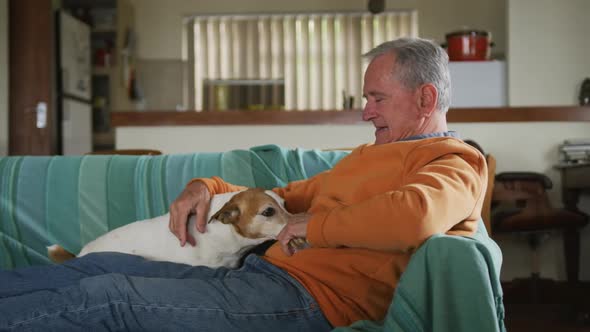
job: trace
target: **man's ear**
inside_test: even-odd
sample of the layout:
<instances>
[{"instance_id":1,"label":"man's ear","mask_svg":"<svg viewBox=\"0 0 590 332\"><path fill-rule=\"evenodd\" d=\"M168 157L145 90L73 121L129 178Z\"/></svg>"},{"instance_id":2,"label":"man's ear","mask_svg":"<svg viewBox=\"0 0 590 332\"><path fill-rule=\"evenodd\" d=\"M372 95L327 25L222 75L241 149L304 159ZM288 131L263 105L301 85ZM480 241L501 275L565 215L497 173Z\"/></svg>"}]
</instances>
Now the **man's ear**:
<instances>
[{"instance_id":1,"label":"man's ear","mask_svg":"<svg viewBox=\"0 0 590 332\"><path fill-rule=\"evenodd\" d=\"M417 101L421 116L428 117L435 111L437 107L438 97L438 92L435 86L431 83L427 83L420 86L417 91Z\"/></svg>"},{"instance_id":2,"label":"man's ear","mask_svg":"<svg viewBox=\"0 0 590 332\"><path fill-rule=\"evenodd\" d=\"M225 224L236 224L239 220L240 215L240 211L237 205L232 203L227 202L217 213L215 213L208 222L210 223L214 220L218 220Z\"/></svg>"}]
</instances>

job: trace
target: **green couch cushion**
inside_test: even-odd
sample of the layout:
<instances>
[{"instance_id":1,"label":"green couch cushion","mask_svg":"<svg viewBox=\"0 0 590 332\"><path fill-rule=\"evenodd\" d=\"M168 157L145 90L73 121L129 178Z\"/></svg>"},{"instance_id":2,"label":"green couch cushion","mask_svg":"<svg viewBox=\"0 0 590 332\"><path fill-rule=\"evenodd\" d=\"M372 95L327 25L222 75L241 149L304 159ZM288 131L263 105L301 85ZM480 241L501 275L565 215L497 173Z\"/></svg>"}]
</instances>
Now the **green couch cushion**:
<instances>
[{"instance_id":1,"label":"green couch cushion","mask_svg":"<svg viewBox=\"0 0 590 332\"><path fill-rule=\"evenodd\" d=\"M298 149L287 149L272 144L244 150L235 150L221 153L200 153L151 156L91 155L87 156L23 157L0 157L0 268L4 269L48 263L45 246L57 243L72 252L78 252L83 245L110 230L131 222L166 214L169 206L191 178L218 176L229 182L250 187L272 188L285 185L291 181L305 179L330 168L344 156L347 152Z\"/></svg>"}]
</instances>

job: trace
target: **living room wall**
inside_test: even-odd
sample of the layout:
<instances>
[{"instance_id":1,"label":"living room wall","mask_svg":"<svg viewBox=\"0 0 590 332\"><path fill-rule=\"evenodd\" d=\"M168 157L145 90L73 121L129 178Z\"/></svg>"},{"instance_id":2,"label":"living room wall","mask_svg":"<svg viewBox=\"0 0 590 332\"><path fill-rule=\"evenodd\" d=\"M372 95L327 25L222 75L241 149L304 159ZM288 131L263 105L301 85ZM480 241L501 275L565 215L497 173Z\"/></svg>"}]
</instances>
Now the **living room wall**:
<instances>
[{"instance_id":1,"label":"living room wall","mask_svg":"<svg viewBox=\"0 0 590 332\"><path fill-rule=\"evenodd\" d=\"M8 0L0 0L0 156L7 155L8 151L8 71Z\"/></svg>"},{"instance_id":2,"label":"living room wall","mask_svg":"<svg viewBox=\"0 0 590 332\"><path fill-rule=\"evenodd\" d=\"M274 0L219 0L215 1L169 0L164 4L158 0L134 0L136 24L139 39L138 52L140 58L161 59L180 59L182 54L182 18L194 15L221 14L317 12L327 11L338 12L367 11L367 0L300 0L296 1ZM419 18L419 34L423 37L443 42L446 33L466 27L491 31L496 44L494 52L504 54L506 39L506 2L501 0L385 0L385 10L406 9L417 9Z\"/></svg>"},{"instance_id":3,"label":"living room wall","mask_svg":"<svg viewBox=\"0 0 590 332\"><path fill-rule=\"evenodd\" d=\"M508 56L509 106L536 105L575 105L582 80L586 77L590 77L590 45L587 41L590 24L588 17L590 10L590 0L580 0L556 1L550 0L508 0Z\"/></svg>"}]
</instances>

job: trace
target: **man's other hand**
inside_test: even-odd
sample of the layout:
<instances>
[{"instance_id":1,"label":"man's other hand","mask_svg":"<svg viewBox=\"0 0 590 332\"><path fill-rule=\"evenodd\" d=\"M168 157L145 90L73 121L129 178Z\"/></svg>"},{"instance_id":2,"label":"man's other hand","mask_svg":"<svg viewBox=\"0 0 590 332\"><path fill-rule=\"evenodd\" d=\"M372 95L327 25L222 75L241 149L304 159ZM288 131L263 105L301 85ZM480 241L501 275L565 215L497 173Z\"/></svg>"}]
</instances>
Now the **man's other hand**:
<instances>
[{"instance_id":1,"label":"man's other hand","mask_svg":"<svg viewBox=\"0 0 590 332\"><path fill-rule=\"evenodd\" d=\"M280 244L283 251L286 255L290 256L298 250L304 249L305 240L307 233L307 225L311 216L311 215L307 213L293 214L287 223L278 235L277 239Z\"/></svg>"},{"instance_id":2,"label":"man's other hand","mask_svg":"<svg viewBox=\"0 0 590 332\"><path fill-rule=\"evenodd\" d=\"M204 233L206 229L206 219L210 205L211 195L203 182L199 181L195 181L187 186L170 206L170 215L169 230L180 240L180 246L184 246L187 241L193 246L196 246L196 241L187 228L189 217L194 214L196 219L196 227L199 232Z\"/></svg>"}]
</instances>

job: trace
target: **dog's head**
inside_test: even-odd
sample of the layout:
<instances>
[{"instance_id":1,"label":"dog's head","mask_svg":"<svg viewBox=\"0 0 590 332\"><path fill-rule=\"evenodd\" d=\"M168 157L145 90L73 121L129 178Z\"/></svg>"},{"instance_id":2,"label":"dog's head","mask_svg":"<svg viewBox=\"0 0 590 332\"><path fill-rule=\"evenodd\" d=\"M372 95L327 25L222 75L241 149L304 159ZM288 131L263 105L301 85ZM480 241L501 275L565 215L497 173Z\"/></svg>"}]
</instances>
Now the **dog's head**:
<instances>
[{"instance_id":1,"label":"dog's head","mask_svg":"<svg viewBox=\"0 0 590 332\"><path fill-rule=\"evenodd\" d=\"M225 224L233 225L236 230L241 236L252 239L267 238L274 238L286 224L288 219L289 213L283 208L284 200L272 191L265 191L259 188L252 188L239 193L234 196L217 212L211 218L209 222L217 220Z\"/></svg>"}]
</instances>

